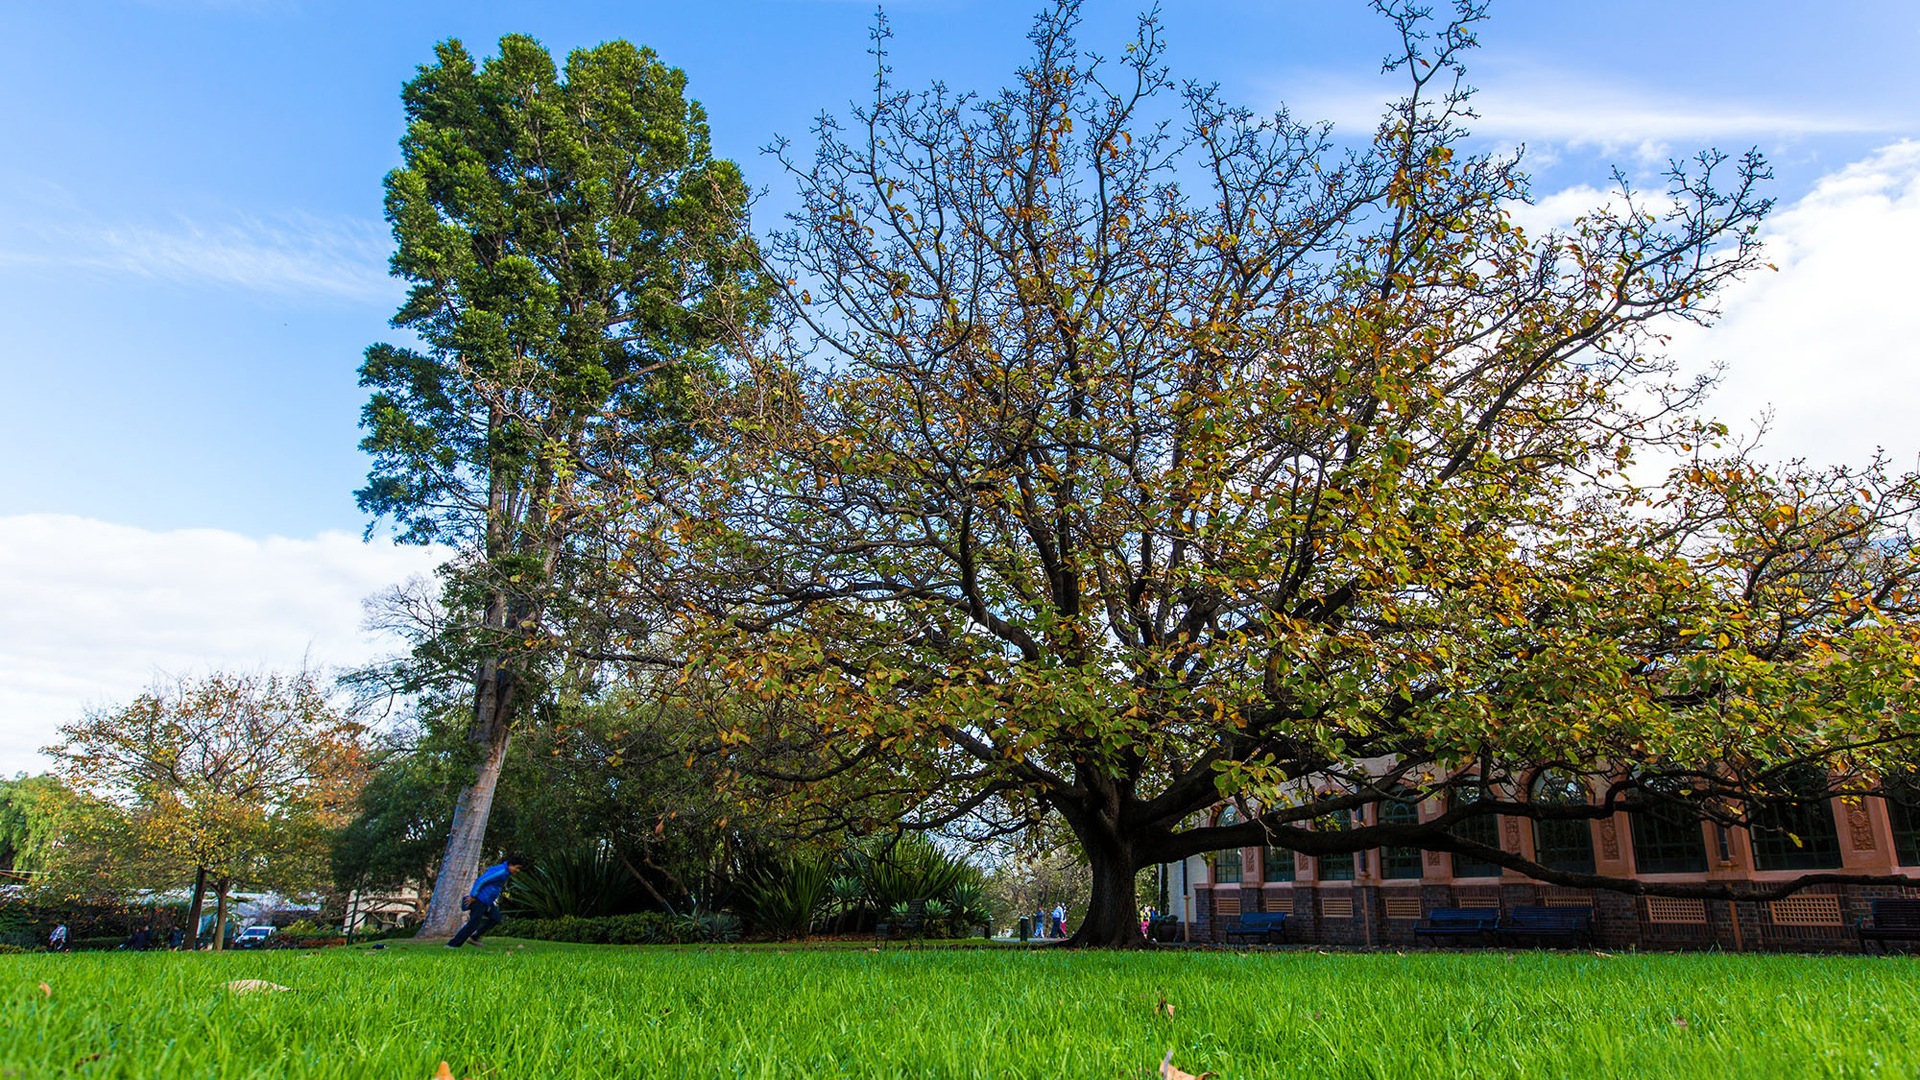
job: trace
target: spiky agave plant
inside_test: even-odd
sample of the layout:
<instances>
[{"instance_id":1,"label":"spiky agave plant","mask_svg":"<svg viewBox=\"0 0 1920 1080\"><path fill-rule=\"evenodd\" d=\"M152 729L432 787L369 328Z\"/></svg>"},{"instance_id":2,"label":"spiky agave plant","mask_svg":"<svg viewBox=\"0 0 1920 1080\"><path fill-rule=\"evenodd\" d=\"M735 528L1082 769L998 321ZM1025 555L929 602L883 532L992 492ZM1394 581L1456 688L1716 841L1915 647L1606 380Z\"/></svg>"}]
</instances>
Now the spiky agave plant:
<instances>
[{"instance_id":1,"label":"spiky agave plant","mask_svg":"<svg viewBox=\"0 0 1920 1080\"><path fill-rule=\"evenodd\" d=\"M594 917L627 913L639 907L631 875L602 847L595 845L543 856L530 871L519 876L512 885L507 902L509 913L526 918Z\"/></svg>"},{"instance_id":2,"label":"spiky agave plant","mask_svg":"<svg viewBox=\"0 0 1920 1080\"><path fill-rule=\"evenodd\" d=\"M782 939L801 937L810 931L829 894L831 867L825 863L799 858L787 859L749 875L743 890L743 913L757 931Z\"/></svg>"}]
</instances>

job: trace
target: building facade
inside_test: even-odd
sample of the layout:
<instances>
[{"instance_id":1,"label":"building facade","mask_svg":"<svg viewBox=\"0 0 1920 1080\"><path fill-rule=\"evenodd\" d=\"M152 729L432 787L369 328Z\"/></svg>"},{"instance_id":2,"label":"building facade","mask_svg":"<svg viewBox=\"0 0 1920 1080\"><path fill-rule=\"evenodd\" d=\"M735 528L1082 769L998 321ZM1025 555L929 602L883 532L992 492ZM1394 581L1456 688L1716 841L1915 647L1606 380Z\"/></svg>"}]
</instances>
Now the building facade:
<instances>
[{"instance_id":1,"label":"building facade","mask_svg":"<svg viewBox=\"0 0 1920 1080\"><path fill-rule=\"evenodd\" d=\"M1413 945L1415 924L1431 909L1447 907L1581 906L1591 909L1597 944L1602 948L1772 950L1836 950L1857 948L1855 929L1875 898L1920 896L1920 806L1877 798L1817 800L1782 808L1750 828L1729 828L1668 811L1621 811L1598 821L1544 822L1505 816L1477 820L1467 837L1556 869L1659 882L1768 884L1816 871L1909 877L1914 885L1846 884L1814 886L1783 899L1757 903L1642 896L1545 884L1494 864L1444 852L1386 848L1315 859L1277 848L1249 848L1215 853L1160 867L1164 912L1181 920L1179 936L1191 941L1220 941L1226 924L1245 911L1287 912L1289 942L1349 946ZM1530 784L1533 799L1586 797L1578 780L1546 772ZM1418 805L1384 804L1364 812L1437 817L1444 807L1432 800ZM1228 807L1215 811L1229 824L1235 811Z\"/></svg>"}]
</instances>

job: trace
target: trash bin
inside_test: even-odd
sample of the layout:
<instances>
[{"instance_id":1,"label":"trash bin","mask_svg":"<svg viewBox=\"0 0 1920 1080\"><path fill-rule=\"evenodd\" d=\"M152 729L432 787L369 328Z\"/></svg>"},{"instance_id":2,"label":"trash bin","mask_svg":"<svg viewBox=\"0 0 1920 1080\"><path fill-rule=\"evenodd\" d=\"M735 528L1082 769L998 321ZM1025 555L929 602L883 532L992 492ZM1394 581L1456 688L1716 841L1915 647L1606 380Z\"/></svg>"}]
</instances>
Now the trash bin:
<instances>
[{"instance_id":1,"label":"trash bin","mask_svg":"<svg viewBox=\"0 0 1920 1080\"><path fill-rule=\"evenodd\" d=\"M1022 915L1018 921L1018 935L1020 941L1024 942L1029 941L1032 929L1029 917Z\"/></svg>"}]
</instances>

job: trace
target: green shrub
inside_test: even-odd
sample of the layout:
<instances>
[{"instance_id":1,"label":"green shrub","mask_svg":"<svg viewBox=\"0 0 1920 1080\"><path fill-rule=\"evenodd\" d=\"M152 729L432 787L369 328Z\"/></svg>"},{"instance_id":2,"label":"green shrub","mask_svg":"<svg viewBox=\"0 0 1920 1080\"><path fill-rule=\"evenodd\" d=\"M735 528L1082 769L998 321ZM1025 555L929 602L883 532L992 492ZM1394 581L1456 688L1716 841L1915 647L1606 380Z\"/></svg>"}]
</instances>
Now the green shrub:
<instances>
[{"instance_id":1,"label":"green shrub","mask_svg":"<svg viewBox=\"0 0 1920 1080\"><path fill-rule=\"evenodd\" d=\"M750 876L745 884L742 907L749 922L758 932L777 938L787 939L800 937L810 932L829 895L831 876L829 865L790 858Z\"/></svg>"},{"instance_id":2,"label":"green shrub","mask_svg":"<svg viewBox=\"0 0 1920 1080\"><path fill-rule=\"evenodd\" d=\"M548 855L513 882L505 907L507 914L542 919L603 917L629 912L640 902L632 875L609 853L597 847Z\"/></svg>"},{"instance_id":3,"label":"green shrub","mask_svg":"<svg viewBox=\"0 0 1920 1080\"><path fill-rule=\"evenodd\" d=\"M626 945L651 944L695 944L736 940L739 934L739 921L731 915L672 916L655 911L634 914L585 918L570 916L551 919L514 919L504 924L498 932L503 936L574 943Z\"/></svg>"},{"instance_id":4,"label":"green shrub","mask_svg":"<svg viewBox=\"0 0 1920 1080\"><path fill-rule=\"evenodd\" d=\"M0 943L0 955L20 954L29 952L30 950L19 945Z\"/></svg>"}]
</instances>

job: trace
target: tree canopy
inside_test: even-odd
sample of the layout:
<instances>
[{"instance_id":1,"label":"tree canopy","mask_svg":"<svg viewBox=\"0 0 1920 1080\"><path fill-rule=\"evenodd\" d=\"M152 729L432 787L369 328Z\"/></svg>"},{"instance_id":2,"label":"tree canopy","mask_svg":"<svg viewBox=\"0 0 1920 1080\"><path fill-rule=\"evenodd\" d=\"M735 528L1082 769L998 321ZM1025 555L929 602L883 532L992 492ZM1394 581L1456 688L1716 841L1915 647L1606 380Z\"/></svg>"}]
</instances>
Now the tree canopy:
<instances>
[{"instance_id":1,"label":"tree canopy","mask_svg":"<svg viewBox=\"0 0 1920 1080\"><path fill-rule=\"evenodd\" d=\"M1153 19L1115 60L1077 45L1078 3L1058 2L1034 23L1033 56L1009 89L984 97L895 86L879 31L873 99L819 125L811 157L782 148L800 208L766 248L782 289L775 326L728 376L701 384L705 469L628 485L628 590L636 605L677 607L686 674L728 767L766 798L872 797L910 825L998 832L1063 818L1094 868L1082 943L1137 942L1135 870L1198 852L1267 843L1316 855L1396 844L1462 852L1564 883L1714 894L1726 886L1658 886L1553 870L1477 840L1468 822L1494 814L1599 818L1631 795L1741 821L1797 767L1814 762L1839 790L1871 791L1914 737L1916 479L1872 462L1850 470L1763 466L1698 409L1705 382L1680 378L1661 353L1663 326L1711 319L1718 290L1762 264L1765 162L1709 151L1672 164L1661 191L1627 183L1569 228L1535 235L1515 222L1530 183L1518 156L1474 149L1463 62L1485 7L1467 0L1443 23L1417 5L1381 0L1407 89L1363 146L1343 146L1327 125L1242 109L1167 72ZM1592 804L1521 799L1528 776L1547 763L1588 778ZM1349 816L1365 807L1443 797L1462 789L1438 819ZM1223 799L1244 811L1228 826L1204 814Z\"/></svg>"},{"instance_id":2,"label":"tree canopy","mask_svg":"<svg viewBox=\"0 0 1920 1080\"><path fill-rule=\"evenodd\" d=\"M60 728L63 742L48 749L59 777L80 800L66 815L60 851L51 859L50 876L84 893L110 881L152 889L196 880L193 915L198 916L198 883L212 877L222 904L233 883L296 892L320 887L330 880L328 856L333 830L343 825L364 776L363 728L333 709L319 681L308 672L290 676L218 672L157 687L119 708L101 710Z\"/></svg>"},{"instance_id":3,"label":"tree canopy","mask_svg":"<svg viewBox=\"0 0 1920 1080\"><path fill-rule=\"evenodd\" d=\"M397 244L392 270L413 284L393 323L416 336L417 346L375 345L366 354L361 381L373 391L364 411L364 448L375 457L361 508L399 524L407 540L452 543L457 555L444 570L446 619L420 638L415 655L439 678L456 671L471 690L474 776L456 802L439 873L469 879L477 867L494 790L514 727L578 651L592 651L591 582L605 564L590 493L652 468L685 441L679 393L689 371L711 363L714 349L764 305L755 278L756 250L746 224L748 192L735 165L712 157L704 109L685 98L685 76L643 49L619 40L572 52L561 69L543 47L525 36L507 36L494 57L478 63L457 40L444 43L402 92L407 119L402 165L386 178L386 210ZM436 893L427 930L450 932L462 884Z\"/></svg>"}]
</instances>

